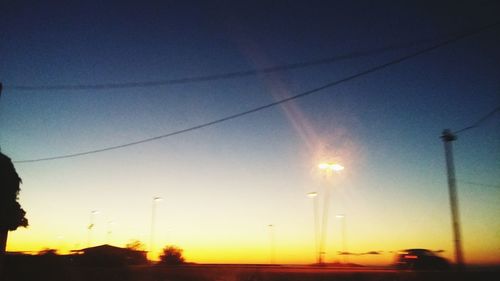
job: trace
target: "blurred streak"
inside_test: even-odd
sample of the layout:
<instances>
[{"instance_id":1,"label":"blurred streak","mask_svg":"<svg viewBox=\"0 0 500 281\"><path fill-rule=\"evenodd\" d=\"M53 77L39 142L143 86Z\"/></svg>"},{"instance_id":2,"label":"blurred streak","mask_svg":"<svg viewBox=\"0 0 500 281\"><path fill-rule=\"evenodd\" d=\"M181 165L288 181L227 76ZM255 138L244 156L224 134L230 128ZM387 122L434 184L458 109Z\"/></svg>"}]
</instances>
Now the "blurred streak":
<instances>
[{"instance_id":1,"label":"blurred streak","mask_svg":"<svg viewBox=\"0 0 500 281\"><path fill-rule=\"evenodd\" d=\"M342 231L342 250L343 252L347 252L347 235L346 230L347 232L346 226L346 222L347 218L345 214L337 214L336 217L337 218L342 220L342 228L341 233ZM344 257L344 263L347 264L348 262L348 257L346 254Z\"/></svg>"},{"instance_id":2,"label":"blurred streak","mask_svg":"<svg viewBox=\"0 0 500 281\"><path fill-rule=\"evenodd\" d=\"M150 252L149 250L150 259L154 260L157 256L157 254L155 254L154 239L155 232L156 216L156 209L157 203L163 201L163 198L156 196L152 198L152 204L151 223L150 243Z\"/></svg>"},{"instance_id":3,"label":"blurred streak","mask_svg":"<svg viewBox=\"0 0 500 281\"><path fill-rule=\"evenodd\" d=\"M310 192L306 195L313 200L313 207L314 227L314 234L315 250L314 255L316 259L316 261L319 265L320 260L319 247L319 231L320 233L319 224L319 210L317 201L318 196L318 192Z\"/></svg>"},{"instance_id":4,"label":"blurred streak","mask_svg":"<svg viewBox=\"0 0 500 281\"><path fill-rule=\"evenodd\" d=\"M268 226L269 230L270 240L270 264L275 264L276 247L275 244L275 229L274 231L275 226L273 224L269 224Z\"/></svg>"},{"instance_id":5,"label":"blurred streak","mask_svg":"<svg viewBox=\"0 0 500 281\"><path fill-rule=\"evenodd\" d=\"M89 224L87 228L88 230L88 236L87 247L91 247L92 245L92 232L95 227L95 216L99 214L99 211L95 210L92 210L90 213Z\"/></svg>"},{"instance_id":6,"label":"blurred streak","mask_svg":"<svg viewBox=\"0 0 500 281\"><path fill-rule=\"evenodd\" d=\"M315 142L318 138L316 133L313 127L299 108L295 100L280 105L287 118L301 139L307 146L308 150L312 151L316 145ZM258 69L259 68L264 65L269 65L269 61L264 53L260 51L260 48L251 39L245 38L239 38L243 41L242 50ZM290 97L289 91L286 85L282 81L281 77L276 73L271 73L270 75L264 76L262 78L268 86L271 94L275 100L279 100Z\"/></svg>"}]
</instances>

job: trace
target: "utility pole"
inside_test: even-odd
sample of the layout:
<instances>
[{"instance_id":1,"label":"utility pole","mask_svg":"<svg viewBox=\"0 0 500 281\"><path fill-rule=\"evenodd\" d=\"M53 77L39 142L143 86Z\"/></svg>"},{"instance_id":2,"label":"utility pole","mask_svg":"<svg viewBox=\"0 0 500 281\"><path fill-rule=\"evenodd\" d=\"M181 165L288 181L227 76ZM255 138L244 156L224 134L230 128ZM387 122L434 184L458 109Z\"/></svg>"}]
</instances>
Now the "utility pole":
<instances>
[{"instance_id":1,"label":"utility pole","mask_svg":"<svg viewBox=\"0 0 500 281\"><path fill-rule=\"evenodd\" d=\"M441 137L444 143L445 154L447 170L448 182L449 195L451 211L453 232L454 237L455 257L456 261L457 269L461 270L465 268L462 249L460 223L458 205L458 201L456 189L455 169L454 166L452 146L452 141L454 141L458 138L448 129L445 129Z\"/></svg>"},{"instance_id":2,"label":"utility pole","mask_svg":"<svg viewBox=\"0 0 500 281\"><path fill-rule=\"evenodd\" d=\"M2 93L3 85L0 81L0 100L1 98ZM0 153L1 151L1 145L0 147Z\"/></svg>"}]
</instances>

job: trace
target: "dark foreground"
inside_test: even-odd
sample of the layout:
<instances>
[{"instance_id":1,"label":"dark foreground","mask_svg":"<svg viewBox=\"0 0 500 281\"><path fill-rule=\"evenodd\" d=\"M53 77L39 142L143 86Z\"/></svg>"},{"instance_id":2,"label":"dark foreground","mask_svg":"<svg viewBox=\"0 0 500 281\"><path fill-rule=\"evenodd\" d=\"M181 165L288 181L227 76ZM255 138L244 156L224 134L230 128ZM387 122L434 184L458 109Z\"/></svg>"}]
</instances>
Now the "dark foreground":
<instances>
[{"instance_id":1,"label":"dark foreground","mask_svg":"<svg viewBox=\"0 0 500 281\"><path fill-rule=\"evenodd\" d=\"M112 280L129 281L230 281L297 281L358 280L376 281L431 280L500 280L500 271L491 269L487 270L472 270L460 273L452 272L423 272L397 271L390 269L364 268L331 268L327 267L321 268L306 266L264 266L242 265L189 265L168 267L160 266L98 267L55 267L42 265L29 268L8 268L7 276L4 276L4 280L14 281L37 280L114 281Z\"/></svg>"}]
</instances>

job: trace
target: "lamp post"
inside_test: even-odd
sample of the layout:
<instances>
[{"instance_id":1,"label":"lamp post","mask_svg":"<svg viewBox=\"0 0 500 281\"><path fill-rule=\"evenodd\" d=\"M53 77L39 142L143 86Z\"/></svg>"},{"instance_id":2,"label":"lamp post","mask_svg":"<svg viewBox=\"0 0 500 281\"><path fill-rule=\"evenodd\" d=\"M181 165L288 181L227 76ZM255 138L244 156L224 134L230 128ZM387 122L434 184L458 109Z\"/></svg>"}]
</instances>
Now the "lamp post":
<instances>
[{"instance_id":1,"label":"lamp post","mask_svg":"<svg viewBox=\"0 0 500 281\"><path fill-rule=\"evenodd\" d=\"M154 252L154 235L155 231L156 211L156 204L157 202L161 202L163 200L161 197L155 196L157 197L153 197L152 204L151 226L150 241L150 257L153 258Z\"/></svg>"},{"instance_id":2,"label":"lamp post","mask_svg":"<svg viewBox=\"0 0 500 281\"><path fill-rule=\"evenodd\" d=\"M269 224L268 227L269 227L270 243L270 264L274 264L275 262L275 239L274 226L273 224Z\"/></svg>"},{"instance_id":3,"label":"lamp post","mask_svg":"<svg viewBox=\"0 0 500 281\"><path fill-rule=\"evenodd\" d=\"M326 243L327 229L328 219L328 215L329 199L330 189L325 187L325 193L323 207L323 213L321 231L321 239L319 247L319 264L324 264L324 257L326 253L325 251ZM327 179L333 172L339 173L340 171L345 170L343 166L337 163L321 163L318 167L325 171L325 175Z\"/></svg>"},{"instance_id":4,"label":"lamp post","mask_svg":"<svg viewBox=\"0 0 500 281\"><path fill-rule=\"evenodd\" d=\"M92 210L90 213L89 224L87 228L88 228L88 238L87 247L91 247L92 245L92 232L95 226L95 221L94 223L95 217L95 215L99 214L99 211L95 210Z\"/></svg>"},{"instance_id":5,"label":"lamp post","mask_svg":"<svg viewBox=\"0 0 500 281\"><path fill-rule=\"evenodd\" d=\"M347 264L348 260L347 247L346 225L346 215L344 214L337 214L336 217L337 218L342 220L342 245L343 259L345 264Z\"/></svg>"},{"instance_id":6,"label":"lamp post","mask_svg":"<svg viewBox=\"0 0 500 281\"><path fill-rule=\"evenodd\" d=\"M110 245L110 240L112 232L112 225L116 224L115 223L115 221L111 220L109 222L108 220L107 227L107 244Z\"/></svg>"},{"instance_id":7,"label":"lamp post","mask_svg":"<svg viewBox=\"0 0 500 281\"><path fill-rule=\"evenodd\" d=\"M319 211L317 201L317 196L318 196L317 192L310 192L306 194L308 195L307 196L312 199L313 203L313 207L314 225L314 237L315 249L314 254L316 261L319 265L320 261L319 244L319 214L318 216Z\"/></svg>"}]
</instances>

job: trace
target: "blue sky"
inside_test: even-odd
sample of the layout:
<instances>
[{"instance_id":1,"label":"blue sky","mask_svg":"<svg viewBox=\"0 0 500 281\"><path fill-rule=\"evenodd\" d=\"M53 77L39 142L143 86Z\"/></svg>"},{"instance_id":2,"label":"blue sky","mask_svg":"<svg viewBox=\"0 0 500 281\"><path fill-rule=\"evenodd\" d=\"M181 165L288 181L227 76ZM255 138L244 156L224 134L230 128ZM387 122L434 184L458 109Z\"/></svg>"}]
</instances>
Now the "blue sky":
<instances>
[{"instance_id":1,"label":"blue sky","mask_svg":"<svg viewBox=\"0 0 500 281\"><path fill-rule=\"evenodd\" d=\"M18 248L39 246L57 236L68 236L67 249L85 243L85 228L90 210L102 210L100 229L105 233L105 220L116 219L116 244L136 237L148 241L150 200L153 195L167 198L160 215L171 219L158 226L158 240L180 244L196 259L211 260L196 249L217 245L212 241L224 233L238 245L266 245L265 226L271 222L282 227L282 240L308 248L311 207L304 194L324 187L316 169L317 162L332 157L345 163L346 171L336 184L342 187L333 198L331 211L349 214L353 243L360 251L385 250L416 246L444 248L451 257L451 241L443 150L439 135L444 128L456 130L466 127L500 104L499 31L498 27L418 57L287 104L204 129L137 146L76 158L15 165L24 181L21 200L32 226L12 236ZM0 78L5 87L0 100L1 151L18 160L54 156L108 147L160 135L230 115L315 88L428 46L443 38L492 23L500 8L494 1L440 2L386 2L312 3L260 2L256 3L198 2L153 4L84 2L64 4L8 1L0 5L6 16L1 18L0 49ZM498 210L499 158L499 129L498 115L483 122L479 128L462 133L454 146L458 180L497 185L492 187L458 184L467 245L480 262L486 254L500 261ZM374 55L299 69L227 80L154 87L101 90L19 91L14 86L72 85L164 80L260 68L400 45L410 46ZM291 250L283 250L282 261L298 262L305 260ZM31 232L46 235L39 243L26 244ZM197 226L206 224L206 238L196 238ZM266 260L267 249L257 252L251 261ZM490 244L469 241L477 234ZM371 226L372 239L360 234ZM377 224L377 214L388 218ZM64 235L66 225L75 229ZM331 233L335 233L336 222L332 221ZM440 238L432 242L433 233Z\"/></svg>"}]
</instances>

